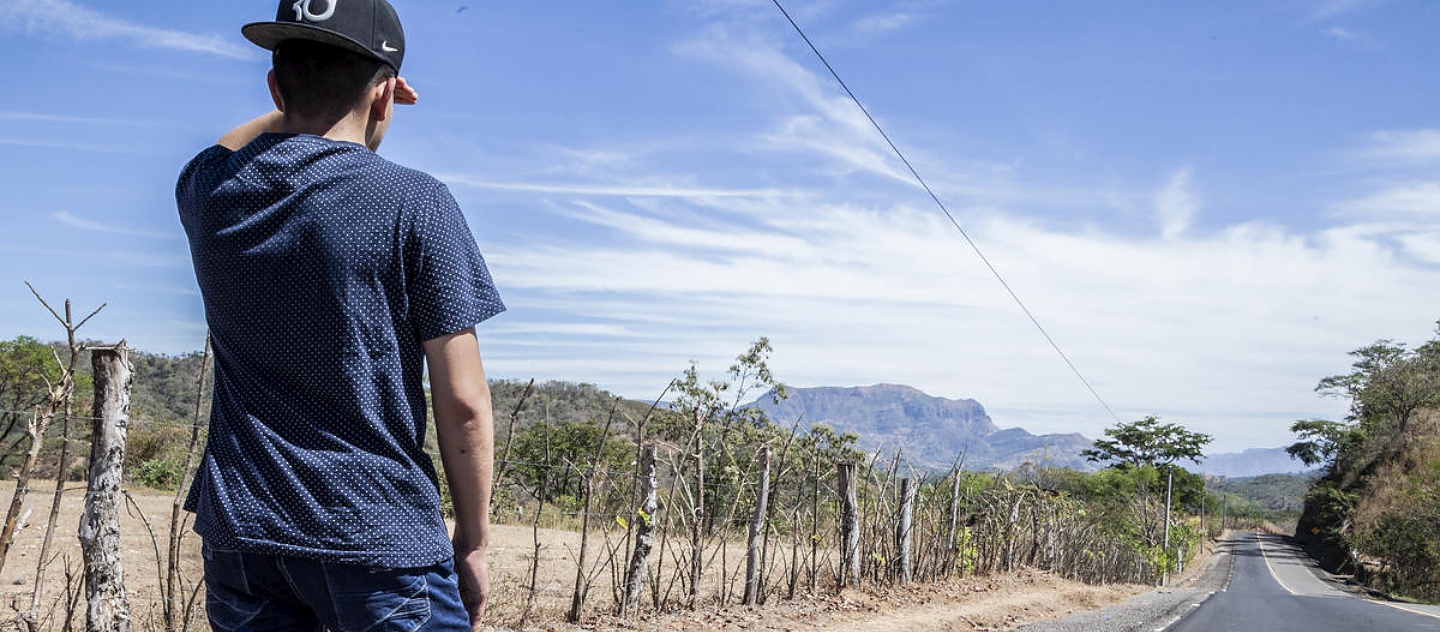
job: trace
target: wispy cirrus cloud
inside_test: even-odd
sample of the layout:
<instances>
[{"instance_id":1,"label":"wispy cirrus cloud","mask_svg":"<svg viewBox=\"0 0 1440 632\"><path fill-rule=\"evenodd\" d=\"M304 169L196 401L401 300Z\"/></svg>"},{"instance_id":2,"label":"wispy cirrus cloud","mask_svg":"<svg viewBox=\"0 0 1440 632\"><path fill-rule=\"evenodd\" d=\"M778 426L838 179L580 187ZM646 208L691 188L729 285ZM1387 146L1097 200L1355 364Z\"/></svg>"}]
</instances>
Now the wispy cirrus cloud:
<instances>
[{"instance_id":1,"label":"wispy cirrus cloud","mask_svg":"<svg viewBox=\"0 0 1440 632\"><path fill-rule=\"evenodd\" d=\"M1427 162L1440 160L1440 129L1428 128L1413 130L1391 130L1375 132L1369 135L1365 146L1356 153L1360 158L1413 162Z\"/></svg>"},{"instance_id":2,"label":"wispy cirrus cloud","mask_svg":"<svg viewBox=\"0 0 1440 632\"><path fill-rule=\"evenodd\" d=\"M52 218L66 225L83 230L136 237L140 237L160 239L178 239L180 235L140 230L111 225L79 217L67 211L59 211L51 214Z\"/></svg>"},{"instance_id":3,"label":"wispy cirrus cloud","mask_svg":"<svg viewBox=\"0 0 1440 632\"><path fill-rule=\"evenodd\" d=\"M1360 37L1354 32L1345 28L1335 27L1321 30L1321 33L1339 42L1351 42L1356 41Z\"/></svg>"},{"instance_id":4,"label":"wispy cirrus cloud","mask_svg":"<svg viewBox=\"0 0 1440 632\"><path fill-rule=\"evenodd\" d=\"M603 168L576 164L546 174L546 186L490 173L473 184L542 197L546 215L565 219L564 229L492 243L485 254L512 307L512 326L485 343L497 375L604 375L604 386L639 398L655 393L692 358L717 370L758 335L768 335L777 349L770 365L788 382L806 386L904 382L945 397L978 397L1000 424L1097 435L1111 423L960 237L923 195L859 111L822 71L763 34L770 31L727 23L707 30L676 49L692 60L726 69L744 81L769 116L703 150L761 173L786 173L781 186L706 187L688 183L720 180L700 165L672 161L641 151L574 150L599 157ZM985 156L923 155L951 208L976 242L1123 419L1158 413L1219 437L1220 449L1282 444L1294 419L1343 415L1343 404L1313 397L1315 380L1343 369L1345 353L1382 335L1411 341L1429 334L1434 298L1414 289L1440 286L1440 268L1416 254L1440 241L1430 230L1403 232L1395 224L1423 226L1433 192L1425 180L1358 194L1337 207L1294 210L1329 215L1332 222L1310 232L1246 220L1194 230L1196 216L1228 198L1208 199L1190 165L1173 169L1157 184L1081 176L1061 185L1028 174L1023 157L1006 156L1007 168L987 168ZM1090 210L1116 204L1141 217L1142 231L1117 223L1053 221L1046 213L1058 208ZM1424 155L1424 135L1373 139L1397 152Z\"/></svg>"},{"instance_id":5,"label":"wispy cirrus cloud","mask_svg":"<svg viewBox=\"0 0 1440 632\"><path fill-rule=\"evenodd\" d=\"M1155 197L1155 210L1163 238L1170 239L1177 237L1188 229L1201 206L1201 200L1193 184L1192 170L1188 166L1173 174L1164 188Z\"/></svg>"},{"instance_id":6,"label":"wispy cirrus cloud","mask_svg":"<svg viewBox=\"0 0 1440 632\"><path fill-rule=\"evenodd\" d=\"M724 198L747 197L769 197L786 195L785 191L774 189L733 189L674 186L626 184L589 184L574 182L509 182L481 179L458 173L440 173L435 176L450 185L505 191L537 193L571 194L576 195L618 197Z\"/></svg>"},{"instance_id":7,"label":"wispy cirrus cloud","mask_svg":"<svg viewBox=\"0 0 1440 632\"><path fill-rule=\"evenodd\" d=\"M99 39L120 41L139 48L157 48L214 55L234 59L255 59L258 55L250 49L217 35L196 34L134 23L64 0L0 0L0 29L63 36L81 40Z\"/></svg>"},{"instance_id":8,"label":"wispy cirrus cloud","mask_svg":"<svg viewBox=\"0 0 1440 632\"><path fill-rule=\"evenodd\" d=\"M718 24L701 36L678 47L680 52L730 69L762 82L781 100L800 101L802 108L789 107L790 113L761 138L773 149L792 149L806 152L817 151L834 157L840 174L864 173L910 184L912 179L860 109L847 97L834 91L830 85L775 47L774 43L758 39L754 34L737 34Z\"/></svg>"},{"instance_id":9,"label":"wispy cirrus cloud","mask_svg":"<svg viewBox=\"0 0 1440 632\"><path fill-rule=\"evenodd\" d=\"M1368 10L1387 4L1393 0L1302 0L1294 4L1305 12L1309 21L1319 21L1329 19L1356 12Z\"/></svg>"},{"instance_id":10,"label":"wispy cirrus cloud","mask_svg":"<svg viewBox=\"0 0 1440 632\"><path fill-rule=\"evenodd\" d=\"M0 120L42 123L71 124L126 124L131 122L112 119L63 115L48 113L13 111L0 111Z\"/></svg>"},{"instance_id":11,"label":"wispy cirrus cloud","mask_svg":"<svg viewBox=\"0 0 1440 632\"><path fill-rule=\"evenodd\" d=\"M856 21L854 28L857 34L864 36L878 36L902 30L916 23L919 19L914 13L890 13L871 15Z\"/></svg>"}]
</instances>

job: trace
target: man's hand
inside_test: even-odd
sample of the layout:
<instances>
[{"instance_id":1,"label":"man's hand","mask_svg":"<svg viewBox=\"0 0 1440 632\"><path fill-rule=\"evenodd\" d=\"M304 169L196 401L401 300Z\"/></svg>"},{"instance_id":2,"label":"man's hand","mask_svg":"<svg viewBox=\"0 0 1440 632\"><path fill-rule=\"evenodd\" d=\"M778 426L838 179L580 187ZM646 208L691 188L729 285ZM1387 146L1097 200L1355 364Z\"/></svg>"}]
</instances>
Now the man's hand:
<instances>
[{"instance_id":1,"label":"man's hand","mask_svg":"<svg viewBox=\"0 0 1440 632\"><path fill-rule=\"evenodd\" d=\"M405 105L415 105L418 101L418 93L413 87L409 85L406 79L398 76L394 94L394 100L396 104Z\"/></svg>"},{"instance_id":2,"label":"man's hand","mask_svg":"<svg viewBox=\"0 0 1440 632\"><path fill-rule=\"evenodd\" d=\"M464 552L457 550L455 560L455 567L459 582L460 595L468 614L472 631L479 632L483 629L482 623L490 593L490 582L488 574L488 565L484 550L475 550Z\"/></svg>"}]
</instances>

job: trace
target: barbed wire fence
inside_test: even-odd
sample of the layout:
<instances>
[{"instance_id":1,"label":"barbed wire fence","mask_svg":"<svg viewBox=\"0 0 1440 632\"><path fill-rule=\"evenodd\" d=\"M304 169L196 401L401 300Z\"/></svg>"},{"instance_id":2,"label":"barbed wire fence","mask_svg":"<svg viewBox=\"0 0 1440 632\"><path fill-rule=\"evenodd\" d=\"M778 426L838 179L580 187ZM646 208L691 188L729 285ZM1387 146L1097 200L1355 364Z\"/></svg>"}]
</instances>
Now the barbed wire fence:
<instances>
[{"instance_id":1,"label":"barbed wire fence","mask_svg":"<svg viewBox=\"0 0 1440 632\"><path fill-rule=\"evenodd\" d=\"M510 413L494 481L493 519L498 526L527 528L531 536L526 568L498 601L491 620L523 628L536 620L639 617L651 613L798 599L850 589L885 588L916 582L949 581L1031 568L1090 583L1152 583L1160 562L1102 528L1083 500L1003 475L963 471L963 454L944 475L916 473L899 453L886 460L834 449L800 432L798 424L759 443L731 440L727 431L677 440L645 435L643 422L617 423L613 408L598 441L570 457L552 449L547 420L535 420L545 437L544 450L517 455L512 445L524 396ZM154 573L156 589L125 596L136 609L128 616L152 629L183 631L204 629L203 590L197 557L198 538L188 536L187 514L175 508L192 472L192 461L177 483L170 521L146 513L130 492L133 482L122 482L124 524L150 551L131 557L134 573ZM31 632L68 631L82 624L83 569L75 548L41 554L30 594L15 593L13 627ZM201 419L199 405L191 422L136 417L125 420L131 430L147 428L190 432L192 456L199 445ZM88 446L90 439L66 435L44 446L41 457ZM626 462L607 457L606 445L618 440L633 457ZM92 487L63 482L56 487L57 499ZM105 417L71 412L54 419L96 423ZM21 524L16 540L33 542L42 536ZM50 574L64 580L49 591L40 591ZM196 385L204 385L205 361Z\"/></svg>"}]
</instances>

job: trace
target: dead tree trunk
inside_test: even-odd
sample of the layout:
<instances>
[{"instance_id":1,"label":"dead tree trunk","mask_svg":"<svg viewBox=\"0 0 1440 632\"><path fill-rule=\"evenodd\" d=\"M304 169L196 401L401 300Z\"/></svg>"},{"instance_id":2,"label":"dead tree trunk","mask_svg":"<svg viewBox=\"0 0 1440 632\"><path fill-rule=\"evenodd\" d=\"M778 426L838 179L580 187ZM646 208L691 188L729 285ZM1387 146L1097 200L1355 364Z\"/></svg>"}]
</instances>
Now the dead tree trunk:
<instances>
[{"instance_id":1,"label":"dead tree trunk","mask_svg":"<svg viewBox=\"0 0 1440 632\"><path fill-rule=\"evenodd\" d=\"M896 531L897 565L897 574L899 582L903 585L909 583L912 577L911 550L913 509L915 493L911 478L901 479L900 492L901 497Z\"/></svg>"},{"instance_id":2,"label":"dead tree trunk","mask_svg":"<svg viewBox=\"0 0 1440 632\"><path fill-rule=\"evenodd\" d=\"M51 559L50 551L59 516L69 466L72 429L75 377L79 355L82 348L77 342L76 332L104 308L104 304L94 310L77 324L73 321L72 300L66 299L64 303L64 314L63 319L38 292L27 283L37 300L51 313L67 332L67 359L62 367L61 386L59 394L52 390L52 407L55 394L63 397L62 430L60 440L60 453L57 461L55 482L51 505L42 540L31 597L29 611L21 617L32 631L37 629L41 597L44 593L46 569Z\"/></svg>"},{"instance_id":3,"label":"dead tree trunk","mask_svg":"<svg viewBox=\"0 0 1440 632\"><path fill-rule=\"evenodd\" d=\"M700 583L704 568L704 543L703 539L705 516L705 467L704 440L702 432L703 419L697 423L695 437L696 483L691 530L691 553L689 573L688 600L688 607L694 610L698 605Z\"/></svg>"},{"instance_id":4,"label":"dead tree trunk","mask_svg":"<svg viewBox=\"0 0 1440 632\"><path fill-rule=\"evenodd\" d=\"M92 350L92 363L95 392L95 418L90 463L90 474L85 508L79 532L85 565L86 590L88 602L86 632L130 632L131 622L120 555L120 537L119 516L123 501L121 485L123 473L132 369L124 341L112 348L96 348Z\"/></svg>"},{"instance_id":5,"label":"dead tree trunk","mask_svg":"<svg viewBox=\"0 0 1440 632\"><path fill-rule=\"evenodd\" d=\"M652 444L643 446L640 463L640 491L641 505L633 518L635 529L634 549L626 574L623 600L621 610L622 615L630 613L637 605L646 581L650 553L653 548L654 539L655 517L658 507L655 472L656 447Z\"/></svg>"},{"instance_id":6,"label":"dead tree trunk","mask_svg":"<svg viewBox=\"0 0 1440 632\"><path fill-rule=\"evenodd\" d=\"M760 590L760 540L764 527L767 514L770 480L771 449L767 446L762 448L759 461L759 478L756 505L748 536L747 549L746 581L743 601L744 605L753 605L757 603Z\"/></svg>"},{"instance_id":7,"label":"dead tree trunk","mask_svg":"<svg viewBox=\"0 0 1440 632\"><path fill-rule=\"evenodd\" d=\"M854 463L839 463L837 467L837 486L841 502L840 523L840 536L842 547L842 553L838 586L842 588L857 585L861 571L861 557L859 543L858 508L858 494Z\"/></svg>"},{"instance_id":8,"label":"dead tree trunk","mask_svg":"<svg viewBox=\"0 0 1440 632\"><path fill-rule=\"evenodd\" d=\"M592 580L586 567L589 533L588 529L591 517L597 477L600 473L600 463L604 453L604 448L609 439L611 427L621 399L617 398L613 404L599 442L584 478L584 491L585 497L582 521L581 541L576 563L577 567L576 579L572 597L571 607L566 620L571 623L579 622Z\"/></svg>"},{"instance_id":9,"label":"dead tree trunk","mask_svg":"<svg viewBox=\"0 0 1440 632\"><path fill-rule=\"evenodd\" d=\"M526 401L533 391L535 380L532 376L515 407L510 413L506 439L501 458L495 462L491 494L492 499L499 498L500 489L508 469L514 438L515 428L520 414ZM498 504L492 501L491 512Z\"/></svg>"},{"instance_id":10,"label":"dead tree trunk","mask_svg":"<svg viewBox=\"0 0 1440 632\"><path fill-rule=\"evenodd\" d=\"M3 530L0 534L0 568L2 568L14 540L25 498L29 491L29 484L32 470L39 458L47 428L54 416L54 406L49 406L42 409L38 407L26 424L26 431L29 437L30 445L25 458L18 473L16 487L5 520Z\"/></svg>"}]
</instances>

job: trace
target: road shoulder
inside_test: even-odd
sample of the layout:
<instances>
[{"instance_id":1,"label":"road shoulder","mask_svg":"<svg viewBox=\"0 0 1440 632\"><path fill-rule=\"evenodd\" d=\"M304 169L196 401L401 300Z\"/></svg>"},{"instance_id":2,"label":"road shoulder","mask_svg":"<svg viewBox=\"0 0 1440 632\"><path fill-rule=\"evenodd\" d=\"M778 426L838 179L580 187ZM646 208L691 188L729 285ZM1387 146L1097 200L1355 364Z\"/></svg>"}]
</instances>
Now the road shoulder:
<instances>
[{"instance_id":1,"label":"road shoulder","mask_svg":"<svg viewBox=\"0 0 1440 632\"><path fill-rule=\"evenodd\" d=\"M1233 571L1232 540L1225 540L1195 573L1189 574L1174 586L1152 590L1115 606L1055 620L1039 622L1018 628L1016 632L1152 632L1165 629L1197 608L1214 594L1225 589Z\"/></svg>"}]
</instances>

